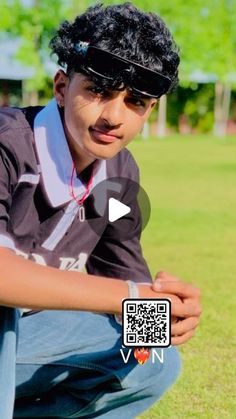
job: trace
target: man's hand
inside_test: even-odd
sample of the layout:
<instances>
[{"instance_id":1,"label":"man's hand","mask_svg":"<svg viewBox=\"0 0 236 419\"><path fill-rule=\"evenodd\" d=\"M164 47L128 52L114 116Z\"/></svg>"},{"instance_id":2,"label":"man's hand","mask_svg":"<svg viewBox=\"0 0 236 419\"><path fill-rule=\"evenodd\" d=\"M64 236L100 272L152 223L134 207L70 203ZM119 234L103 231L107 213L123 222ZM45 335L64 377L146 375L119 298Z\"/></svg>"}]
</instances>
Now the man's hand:
<instances>
[{"instance_id":1,"label":"man's hand","mask_svg":"<svg viewBox=\"0 0 236 419\"><path fill-rule=\"evenodd\" d=\"M170 274L165 272L159 272L156 277L154 282L151 288L163 298L166 293L171 300L171 307L172 315L179 320L171 324L172 345L179 345L184 343L194 336L195 330L199 323L199 319L202 311L200 303L200 290L192 285L182 281ZM170 293L173 297L171 299Z\"/></svg>"}]
</instances>

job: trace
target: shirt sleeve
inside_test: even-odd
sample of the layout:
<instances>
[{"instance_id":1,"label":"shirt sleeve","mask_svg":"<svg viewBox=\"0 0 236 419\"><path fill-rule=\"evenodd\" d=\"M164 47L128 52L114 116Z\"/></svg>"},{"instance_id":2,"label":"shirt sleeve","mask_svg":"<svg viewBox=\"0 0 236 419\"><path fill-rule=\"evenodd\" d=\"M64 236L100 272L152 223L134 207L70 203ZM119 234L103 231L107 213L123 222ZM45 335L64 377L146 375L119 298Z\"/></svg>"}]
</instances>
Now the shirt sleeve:
<instances>
[{"instance_id":1,"label":"shirt sleeve","mask_svg":"<svg viewBox=\"0 0 236 419\"><path fill-rule=\"evenodd\" d=\"M152 283L152 278L146 262L143 256L140 241L141 233L142 219L137 198L138 188L128 186L120 200L131 207L131 212L122 218L121 222L108 223L106 228L103 234L88 260L86 266L87 272L91 274L127 280L131 280L138 283ZM133 170L129 175L129 180L132 175L132 180L139 184L139 175L138 168L133 158L128 166ZM123 240L125 231L132 232L128 240Z\"/></svg>"},{"instance_id":2,"label":"shirt sleeve","mask_svg":"<svg viewBox=\"0 0 236 419\"><path fill-rule=\"evenodd\" d=\"M8 231L8 227L10 218L10 210L12 202L12 197L14 186L17 182L16 167L16 163L14 158L7 148L0 144L0 246L12 249L15 249L14 241Z\"/></svg>"}]
</instances>

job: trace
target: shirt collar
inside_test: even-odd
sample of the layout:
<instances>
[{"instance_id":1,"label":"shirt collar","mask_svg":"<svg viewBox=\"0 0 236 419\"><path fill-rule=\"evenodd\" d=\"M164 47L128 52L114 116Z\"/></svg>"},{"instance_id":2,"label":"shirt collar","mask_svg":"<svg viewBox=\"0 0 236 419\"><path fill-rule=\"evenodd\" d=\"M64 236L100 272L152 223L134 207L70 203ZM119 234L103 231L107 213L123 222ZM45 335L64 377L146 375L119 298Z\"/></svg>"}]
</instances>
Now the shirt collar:
<instances>
[{"instance_id":1,"label":"shirt collar","mask_svg":"<svg viewBox=\"0 0 236 419\"><path fill-rule=\"evenodd\" d=\"M43 182L47 195L49 201L54 208L66 203L72 199L70 193L70 183L73 165L73 162L67 142L59 113L56 100L52 99L46 107L41 111L37 115L34 122L34 133L36 148L41 168ZM106 160L96 160L94 164L93 181L91 191L100 182L106 179ZM79 198L85 193L86 187L76 175L73 180L73 188L75 195Z\"/></svg>"}]
</instances>

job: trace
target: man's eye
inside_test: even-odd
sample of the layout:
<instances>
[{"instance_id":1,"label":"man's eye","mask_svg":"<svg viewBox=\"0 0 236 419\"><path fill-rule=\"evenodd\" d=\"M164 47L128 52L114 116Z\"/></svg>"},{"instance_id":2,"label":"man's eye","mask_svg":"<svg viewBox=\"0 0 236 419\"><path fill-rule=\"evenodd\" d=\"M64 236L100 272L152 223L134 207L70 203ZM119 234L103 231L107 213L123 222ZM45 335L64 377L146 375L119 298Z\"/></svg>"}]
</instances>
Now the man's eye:
<instances>
[{"instance_id":1,"label":"man's eye","mask_svg":"<svg viewBox=\"0 0 236 419\"><path fill-rule=\"evenodd\" d=\"M135 106L140 107L145 107L146 105L146 103L142 100L139 98L131 97L129 98L128 99L129 103L130 103Z\"/></svg>"},{"instance_id":2,"label":"man's eye","mask_svg":"<svg viewBox=\"0 0 236 419\"><path fill-rule=\"evenodd\" d=\"M105 90L98 86L88 86L87 89L88 90L97 95L105 96L108 93Z\"/></svg>"}]
</instances>

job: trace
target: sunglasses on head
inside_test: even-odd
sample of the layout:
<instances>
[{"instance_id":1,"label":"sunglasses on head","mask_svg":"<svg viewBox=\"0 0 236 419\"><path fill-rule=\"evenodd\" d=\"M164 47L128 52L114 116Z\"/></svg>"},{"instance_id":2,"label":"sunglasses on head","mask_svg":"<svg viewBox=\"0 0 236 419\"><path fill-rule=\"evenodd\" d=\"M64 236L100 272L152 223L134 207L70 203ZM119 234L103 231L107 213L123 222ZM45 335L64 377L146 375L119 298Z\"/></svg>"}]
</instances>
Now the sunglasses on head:
<instances>
[{"instance_id":1,"label":"sunglasses on head","mask_svg":"<svg viewBox=\"0 0 236 419\"><path fill-rule=\"evenodd\" d=\"M113 81L120 78L126 82L135 93L149 97L158 98L167 92L172 81L167 77L158 72L149 69L141 65L96 47L90 46L84 42L80 42L75 45L75 49L80 55L78 58L78 62L75 61L75 70L78 72L82 65L85 70L94 75ZM81 62L81 53L83 56L83 62Z\"/></svg>"}]
</instances>

